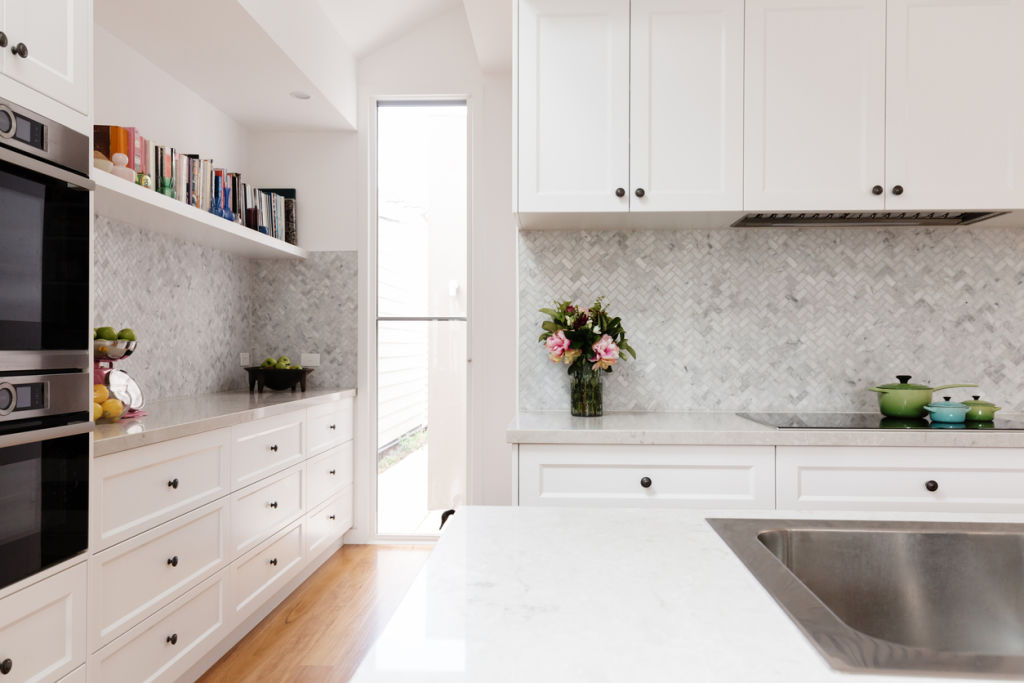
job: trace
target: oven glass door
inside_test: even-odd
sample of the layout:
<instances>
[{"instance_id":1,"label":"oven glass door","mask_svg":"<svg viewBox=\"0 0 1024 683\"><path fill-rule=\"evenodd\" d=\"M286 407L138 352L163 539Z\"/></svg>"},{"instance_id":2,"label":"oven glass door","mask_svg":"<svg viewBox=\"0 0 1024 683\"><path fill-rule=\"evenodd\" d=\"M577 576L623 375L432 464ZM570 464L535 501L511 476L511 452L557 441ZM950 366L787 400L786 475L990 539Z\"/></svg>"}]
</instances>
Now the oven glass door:
<instances>
[{"instance_id":1,"label":"oven glass door","mask_svg":"<svg viewBox=\"0 0 1024 683\"><path fill-rule=\"evenodd\" d=\"M89 209L89 192L7 161L0 161L0 350L76 350L88 348Z\"/></svg>"},{"instance_id":2,"label":"oven glass door","mask_svg":"<svg viewBox=\"0 0 1024 683\"><path fill-rule=\"evenodd\" d=\"M88 433L0 448L0 589L72 557L86 549L88 540Z\"/></svg>"}]
</instances>

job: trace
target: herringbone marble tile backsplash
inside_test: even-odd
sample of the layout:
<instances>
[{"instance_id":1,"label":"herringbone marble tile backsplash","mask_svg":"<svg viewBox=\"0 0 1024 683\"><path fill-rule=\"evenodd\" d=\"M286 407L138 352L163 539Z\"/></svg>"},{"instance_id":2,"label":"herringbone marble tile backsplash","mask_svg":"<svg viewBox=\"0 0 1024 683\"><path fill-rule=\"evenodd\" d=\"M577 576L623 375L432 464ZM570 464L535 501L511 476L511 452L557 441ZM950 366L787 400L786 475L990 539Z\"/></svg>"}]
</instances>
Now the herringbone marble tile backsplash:
<instances>
[{"instance_id":1,"label":"herringbone marble tile backsplash","mask_svg":"<svg viewBox=\"0 0 1024 683\"><path fill-rule=\"evenodd\" d=\"M296 364L302 352L321 353L321 366L309 376L312 388L354 388L356 379L357 263L356 252L313 252L306 261L252 260L97 217L95 223L94 324L134 328L140 341L136 354L118 364L139 382L148 400L247 388L246 374L239 364L239 352L250 352L254 364L269 356L289 355Z\"/></svg>"},{"instance_id":2,"label":"herringbone marble tile backsplash","mask_svg":"<svg viewBox=\"0 0 1024 683\"><path fill-rule=\"evenodd\" d=\"M620 315L639 360L620 363L605 379L605 410L838 410L876 410L877 400L866 388L906 373L929 385L977 381L983 395L1008 409L1024 410L1024 229L977 228L866 229L732 229L712 231L524 232L519 235L519 401L521 410L568 410L568 381L564 367L551 364L537 339L544 316L536 310L556 299L573 299L585 304L604 294L611 313ZM965 399L972 390L956 388L949 393Z\"/></svg>"}]
</instances>

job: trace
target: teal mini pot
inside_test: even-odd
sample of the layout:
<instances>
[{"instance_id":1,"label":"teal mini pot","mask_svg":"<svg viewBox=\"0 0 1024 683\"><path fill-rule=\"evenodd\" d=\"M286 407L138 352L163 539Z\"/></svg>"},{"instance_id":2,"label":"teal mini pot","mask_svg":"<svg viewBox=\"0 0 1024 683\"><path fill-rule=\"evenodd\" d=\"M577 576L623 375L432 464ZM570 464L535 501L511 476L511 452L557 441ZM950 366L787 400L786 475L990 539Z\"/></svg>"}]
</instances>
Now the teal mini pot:
<instances>
[{"instance_id":1,"label":"teal mini pot","mask_svg":"<svg viewBox=\"0 0 1024 683\"><path fill-rule=\"evenodd\" d=\"M951 401L951 397L946 396L942 402L933 402L923 407L930 414L930 418L934 423L953 424L961 424L965 422L969 407L963 403Z\"/></svg>"},{"instance_id":2,"label":"teal mini pot","mask_svg":"<svg viewBox=\"0 0 1024 683\"><path fill-rule=\"evenodd\" d=\"M995 418L995 413L1002 408L990 402L980 400L980 396L975 395L972 400L962 402L969 407L966 419L970 421L985 422L992 422Z\"/></svg>"},{"instance_id":3,"label":"teal mini pot","mask_svg":"<svg viewBox=\"0 0 1024 683\"><path fill-rule=\"evenodd\" d=\"M976 387L976 384L954 384L935 387L909 383L911 377L907 375L898 375L899 383L886 384L868 389L879 394L878 398L880 411L886 416L901 418L919 418L929 415L924 407L933 401L933 392L949 388L964 387Z\"/></svg>"}]
</instances>

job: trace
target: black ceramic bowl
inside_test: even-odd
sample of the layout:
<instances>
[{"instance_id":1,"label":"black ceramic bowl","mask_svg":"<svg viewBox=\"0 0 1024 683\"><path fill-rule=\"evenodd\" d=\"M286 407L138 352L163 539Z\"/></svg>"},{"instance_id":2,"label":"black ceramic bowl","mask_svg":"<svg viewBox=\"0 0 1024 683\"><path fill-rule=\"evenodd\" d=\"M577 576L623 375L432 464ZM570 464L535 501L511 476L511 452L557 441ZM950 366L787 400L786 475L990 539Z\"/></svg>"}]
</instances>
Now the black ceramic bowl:
<instances>
[{"instance_id":1,"label":"black ceramic bowl","mask_svg":"<svg viewBox=\"0 0 1024 683\"><path fill-rule=\"evenodd\" d=\"M263 368L255 366L245 368L249 375L249 389L252 393L257 387L261 394L264 387L277 391L290 390L294 392L298 388L306 392L306 379L314 368L289 369Z\"/></svg>"}]
</instances>

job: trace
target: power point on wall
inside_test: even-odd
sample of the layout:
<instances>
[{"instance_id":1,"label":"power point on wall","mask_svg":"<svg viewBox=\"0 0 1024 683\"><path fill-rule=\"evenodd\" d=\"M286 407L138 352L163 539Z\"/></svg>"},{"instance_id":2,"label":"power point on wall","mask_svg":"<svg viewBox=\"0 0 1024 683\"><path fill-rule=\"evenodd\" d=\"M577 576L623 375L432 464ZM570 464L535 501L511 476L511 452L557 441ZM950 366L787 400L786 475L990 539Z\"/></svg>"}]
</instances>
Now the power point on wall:
<instances>
[{"instance_id":1,"label":"power point on wall","mask_svg":"<svg viewBox=\"0 0 1024 683\"><path fill-rule=\"evenodd\" d=\"M246 352L242 352L240 355L240 362L241 366L246 367L250 366L251 364L250 358L250 354Z\"/></svg>"},{"instance_id":2,"label":"power point on wall","mask_svg":"<svg viewBox=\"0 0 1024 683\"><path fill-rule=\"evenodd\" d=\"M318 367L320 364L320 354L312 353L301 353L300 365L307 367Z\"/></svg>"}]
</instances>

